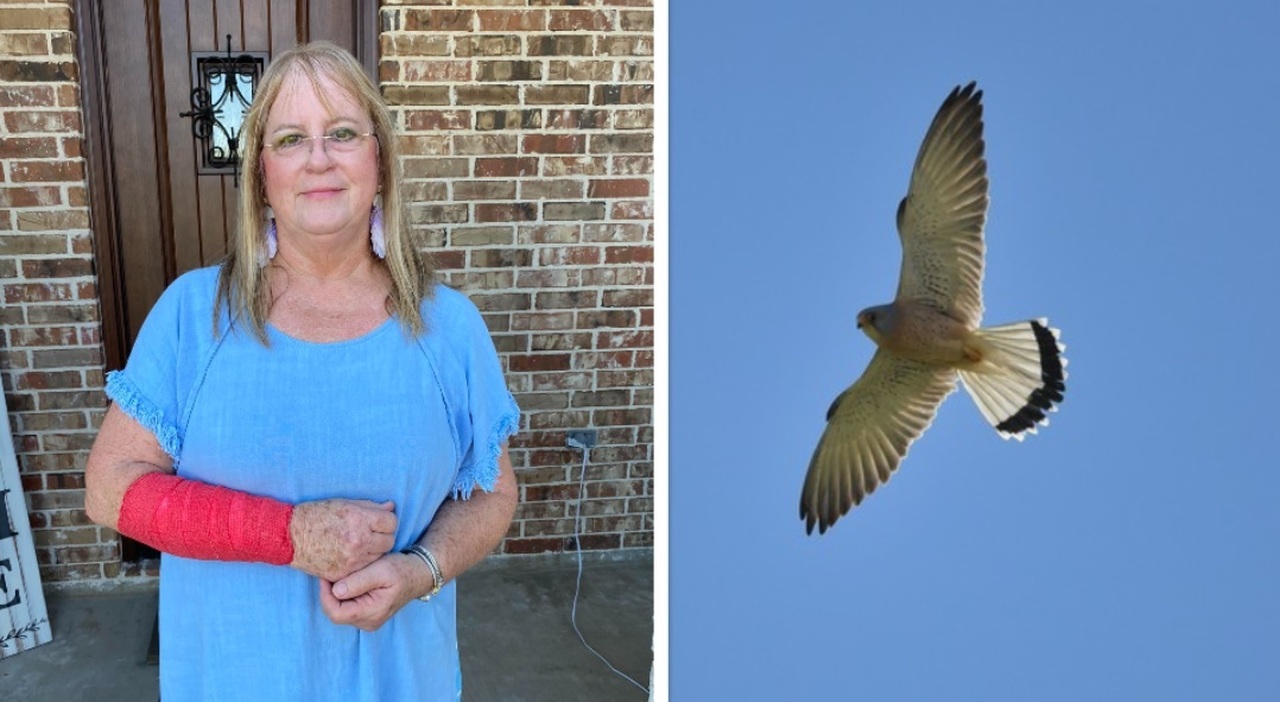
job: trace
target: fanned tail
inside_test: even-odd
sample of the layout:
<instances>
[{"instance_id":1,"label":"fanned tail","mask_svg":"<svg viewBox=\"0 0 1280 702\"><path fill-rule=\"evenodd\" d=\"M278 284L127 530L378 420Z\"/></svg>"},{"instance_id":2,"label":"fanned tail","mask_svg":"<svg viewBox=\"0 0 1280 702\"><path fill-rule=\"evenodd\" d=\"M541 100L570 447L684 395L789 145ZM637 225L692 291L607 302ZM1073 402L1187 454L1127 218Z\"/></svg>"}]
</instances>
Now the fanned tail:
<instances>
[{"instance_id":1,"label":"fanned tail","mask_svg":"<svg viewBox=\"0 0 1280 702\"><path fill-rule=\"evenodd\" d=\"M1063 355L1066 347L1059 342L1059 331L1049 327L1045 318L980 329L973 333L973 346L981 355L981 362L959 372L960 378L985 419L1005 438L1023 439L1027 433L1036 433L1036 424L1048 425L1047 413L1053 412L1064 397L1067 361Z\"/></svg>"}]
</instances>

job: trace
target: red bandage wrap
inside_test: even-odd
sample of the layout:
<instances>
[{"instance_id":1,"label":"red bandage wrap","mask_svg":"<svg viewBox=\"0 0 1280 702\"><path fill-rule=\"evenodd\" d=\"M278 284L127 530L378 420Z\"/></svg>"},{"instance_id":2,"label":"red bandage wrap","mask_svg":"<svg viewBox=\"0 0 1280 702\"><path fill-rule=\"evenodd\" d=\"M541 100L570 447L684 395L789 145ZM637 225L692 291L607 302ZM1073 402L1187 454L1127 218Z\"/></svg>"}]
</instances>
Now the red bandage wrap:
<instances>
[{"instance_id":1,"label":"red bandage wrap","mask_svg":"<svg viewBox=\"0 0 1280 702\"><path fill-rule=\"evenodd\" d=\"M287 566L293 559L294 551L289 528L293 507L287 503L154 471L143 476L130 485L124 496L118 522L118 531L166 553L201 560L251 561Z\"/></svg>"}]
</instances>

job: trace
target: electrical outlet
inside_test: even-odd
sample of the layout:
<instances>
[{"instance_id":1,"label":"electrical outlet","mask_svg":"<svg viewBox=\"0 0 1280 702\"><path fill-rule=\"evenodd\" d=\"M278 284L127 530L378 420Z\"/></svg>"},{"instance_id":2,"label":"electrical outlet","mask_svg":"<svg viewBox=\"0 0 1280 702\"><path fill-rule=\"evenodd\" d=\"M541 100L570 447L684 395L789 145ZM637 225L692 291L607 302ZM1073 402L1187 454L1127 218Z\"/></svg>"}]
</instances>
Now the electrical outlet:
<instances>
[{"instance_id":1,"label":"electrical outlet","mask_svg":"<svg viewBox=\"0 0 1280 702\"><path fill-rule=\"evenodd\" d=\"M574 448L587 449L594 448L597 444L597 429L580 429L578 430L571 430L567 432L566 440L567 446Z\"/></svg>"}]
</instances>

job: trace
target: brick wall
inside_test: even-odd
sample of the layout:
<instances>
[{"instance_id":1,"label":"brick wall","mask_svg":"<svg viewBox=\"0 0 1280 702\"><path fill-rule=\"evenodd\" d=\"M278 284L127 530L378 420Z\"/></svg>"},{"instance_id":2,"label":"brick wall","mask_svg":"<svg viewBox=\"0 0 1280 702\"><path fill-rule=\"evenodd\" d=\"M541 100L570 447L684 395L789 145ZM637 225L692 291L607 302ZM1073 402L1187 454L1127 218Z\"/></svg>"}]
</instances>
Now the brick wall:
<instances>
[{"instance_id":1,"label":"brick wall","mask_svg":"<svg viewBox=\"0 0 1280 702\"><path fill-rule=\"evenodd\" d=\"M600 445L591 451L583 506L586 549L652 546L653 257L652 253L653 73L652 11L649 0L604 0L596 4L542 0L437 0L429 4L383 2L380 80L401 128L414 223L431 247L446 281L470 294L484 312L525 416L512 452L521 486L521 503L502 553L554 552L570 546L582 453L565 448L566 429L598 427ZM117 534L90 524L83 514L83 465L105 404L92 238L89 227L73 20L69 0L0 2L0 346L0 370L41 568L45 581L109 579L154 574L154 564L121 564Z\"/></svg>"},{"instance_id":2,"label":"brick wall","mask_svg":"<svg viewBox=\"0 0 1280 702\"><path fill-rule=\"evenodd\" d=\"M0 371L43 579L48 580L91 579L116 576L121 570L118 539L114 531L94 526L83 513L83 464L103 412L103 362L99 334L99 314L87 201L73 20L68 2L0 3L0 292Z\"/></svg>"},{"instance_id":3,"label":"brick wall","mask_svg":"<svg viewBox=\"0 0 1280 702\"><path fill-rule=\"evenodd\" d=\"M580 452L565 448L565 429L597 427L601 444L591 451L584 500L584 549L652 546L653 260L652 244L653 104L653 15L649 0L606 0L596 3L490 0L425 3L383 3L380 81L405 136L405 169L414 199L413 220L424 231L447 281L469 293L485 314L526 419L512 451L523 498L503 552L520 553L564 550L573 532L573 501L579 499Z\"/></svg>"}]
</instances>

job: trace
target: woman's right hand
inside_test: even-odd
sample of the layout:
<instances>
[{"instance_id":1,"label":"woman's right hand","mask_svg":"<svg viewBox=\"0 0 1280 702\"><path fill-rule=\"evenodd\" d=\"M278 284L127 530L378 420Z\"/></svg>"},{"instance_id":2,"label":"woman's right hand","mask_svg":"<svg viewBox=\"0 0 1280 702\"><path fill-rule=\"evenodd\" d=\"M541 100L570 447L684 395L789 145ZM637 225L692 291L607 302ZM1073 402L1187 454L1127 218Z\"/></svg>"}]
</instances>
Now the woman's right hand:
<instances>
[{"instance_id":1,"label":"woman's right hand","mask_svg":"<svg viewBox=\"0 0 1280 702\"><path fill-rule=\"evenodd\" d=\"M290 523L290 534L294 548L294 558L290 566L333 582L341 579L369 565L392 549L398 522L392 502L377 503L366 500L329 499L298 504L294 507Z\"/></svg>"}]
</instances>

